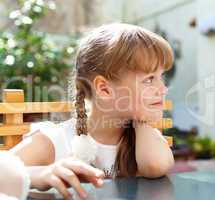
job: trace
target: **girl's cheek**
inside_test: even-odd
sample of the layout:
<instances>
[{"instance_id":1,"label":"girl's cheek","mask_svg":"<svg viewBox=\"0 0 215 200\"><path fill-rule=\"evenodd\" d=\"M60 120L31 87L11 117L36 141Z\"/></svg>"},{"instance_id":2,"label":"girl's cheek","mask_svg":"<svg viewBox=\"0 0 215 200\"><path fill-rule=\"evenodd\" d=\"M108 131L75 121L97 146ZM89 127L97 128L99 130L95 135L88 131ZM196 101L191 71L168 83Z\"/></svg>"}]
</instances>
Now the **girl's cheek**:
<instances>
[{"instance_id":1,"label":"girl's cheek","mask_svg":"<svg viewBox=\"0 0 215 200\"><path fill-rule=\"evenodd\" d=\"M146 115L147 111L147 109L146 102L142 101L141 101L139 97L138 97L134 99L133 102L132 109L132 113L135 119L138 118L143 115Z\"/></svg>"},{"instance_id":2,"label":"girl's cheek","mask_svg":"<svg viewBox=\"0 0 215 200\"><path fill-rule=\"evenodd\" d=\"M139 97L140 102L146 102L150 103L150 102L154 101L154 99L158 98L156 94L157 93L157 89L156 89L152 87L147 87L149 88L146 88L141 91L140 90Z\"/></svg>"},{"instance_id":3,"label":"girl's cheek","mask_svg":"<svg viewBox=\"0 0 215 200\"><path fill-rule=\"evenodd\" d=\"M116 94L116 98L114 100L114 109L120 112L128 112L132 110L133 109L134 95L132 95L131 91L129 89L128 87L128 89L124 90L126 89L120 91Z\"/></svg>"}]
</instances>

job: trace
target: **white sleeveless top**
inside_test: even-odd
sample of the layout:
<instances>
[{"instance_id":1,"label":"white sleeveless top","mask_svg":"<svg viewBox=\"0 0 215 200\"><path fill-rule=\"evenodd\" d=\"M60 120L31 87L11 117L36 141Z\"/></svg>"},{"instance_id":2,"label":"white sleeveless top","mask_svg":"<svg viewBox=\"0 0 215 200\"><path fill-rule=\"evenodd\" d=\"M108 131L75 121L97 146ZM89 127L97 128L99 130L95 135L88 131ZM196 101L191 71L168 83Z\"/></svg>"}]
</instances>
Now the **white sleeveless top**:
<instances>
[{"instance_id":1,"label":"white sleeveless top","mask_svg":"<svg viewBox=\"0 0 215 200\"><path fill-rule=\"evenodd\" d=\"M76 131L75 126L76 120L72 118L66 121L57 124L53 122L49 121L40 122L34 123L31 124L30 131L24 138L31 136L37 132L38 130L49 138L53 144L55 151L55 161L57 161L63 158L69 157L71 154L71 142L73 138L74 135L76 135ZM97 155L95 160L92 164L96 167L104 171L107 178L109 177L113 177L115 172L114 171L114 165L116 157L117 152L120 142L116 145L108 145L102 144L98 142L90 136L93 140L97 146L99 154Z\"/></svg>"}]
</instances>

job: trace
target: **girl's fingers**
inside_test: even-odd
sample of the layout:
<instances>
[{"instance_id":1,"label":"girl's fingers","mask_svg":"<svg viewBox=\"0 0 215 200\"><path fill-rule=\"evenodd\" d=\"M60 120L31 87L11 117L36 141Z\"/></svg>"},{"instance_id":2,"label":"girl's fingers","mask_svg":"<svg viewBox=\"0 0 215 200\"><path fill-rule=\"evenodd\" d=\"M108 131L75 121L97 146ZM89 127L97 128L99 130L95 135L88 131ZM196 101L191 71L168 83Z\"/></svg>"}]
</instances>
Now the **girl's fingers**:
<instances>
[{"instance_id":1,"label":"girl's fingers","mask_svg":"<svg viewBox=\"0 0 215 200\"><path fill-rule=\"evenodd\" d=\"M101 187L102 186L104 182L103 179L94 177L88 177L89 182L90 182L96 187Z\"/></svg>"},{"instance_id":2,"label":"girl's fingers","mask_svg":"<svg viewBox=\"0 0 215 200\"><path fill-rule=\"evenodd\" d=\"M60 178L66 182L77 191L79 195L83 198L86 198L87 197L87 193L81 185L81 184L78 178L73 171L62 166L57 166L55 167L53 172Z\"/></svg>"},{"instance_id":3,"label":"girl's fingers","mask_svg":"<svg viewBox=\"0 0 215 200\"><path fill-rule=\"evenodd\" d=\"M104 182L103 179L90 176L88 176L80 174L78 177L81 182L90 183L88 182L92 183L95 187L101 187L102 186Z\"/></svg>"},{"instance_id":4,"label":"girl's fingers","mask_svg":"<svg viewBox=\"0 0 215 200\"><path fill-rule=\"evenodd\" d=\"M65 167L70 169L76 173L77 174L82 174L88 176L88 177L93 176L98 178L102 178L102 180L105 176L104 172L102 170L92 167L92 166L85 163L81 161L77 160L70 159L66 159L63 164L64 167L65 165Z\"/></svg>"},{"instance_id":5,"label":"girl's fingers","mask_svg":"<svg viewBox=\"0 0 215 200\"><path fill-rule=\"evenodd\" d=\"M51 177L50 176L49 185L57 189L59 193L63 196L63 198L67 200L71 200L72 198L71 194L69 192L64 184L57 176L53 175Z\"/></svg>"}]
</instances>

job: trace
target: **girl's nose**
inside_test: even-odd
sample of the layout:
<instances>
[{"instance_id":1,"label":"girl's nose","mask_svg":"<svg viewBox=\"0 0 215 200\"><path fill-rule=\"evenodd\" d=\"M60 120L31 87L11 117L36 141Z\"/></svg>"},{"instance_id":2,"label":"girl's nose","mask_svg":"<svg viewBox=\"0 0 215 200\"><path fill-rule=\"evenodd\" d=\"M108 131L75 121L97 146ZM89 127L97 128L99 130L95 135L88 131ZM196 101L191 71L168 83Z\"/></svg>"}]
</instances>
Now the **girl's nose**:
<instances>
[{"instance_id":1,"label":"girl's nose","mask_svg":"<svg viewBox=\"0 0 215 200\"><path fill-rule=\"evenodd\" d=\"M158 89L159 95L165 95L163 96L167 95L168 91L168 89L164 83L162 82L161 81L159 88Z\"/></svg>"}]
</instances>

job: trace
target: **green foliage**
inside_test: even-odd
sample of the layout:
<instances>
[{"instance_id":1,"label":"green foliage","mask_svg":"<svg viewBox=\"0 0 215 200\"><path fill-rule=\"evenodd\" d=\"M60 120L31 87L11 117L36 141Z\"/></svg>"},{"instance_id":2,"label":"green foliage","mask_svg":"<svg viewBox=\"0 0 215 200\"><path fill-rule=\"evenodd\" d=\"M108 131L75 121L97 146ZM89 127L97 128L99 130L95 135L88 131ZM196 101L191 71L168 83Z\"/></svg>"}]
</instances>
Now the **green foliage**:
<instances>
[{"instance_id":1,"label":"green foliage","mask_svg":"<svg viewBox=\"0 0 215 200\"><path fill-rule=\"evenodd\" d=\"M197 156L197 157L204 158L204 157L207 158L215 157L215 141L208 136L203 136L205 137L192 137L188 138L187 142L189 146L190 146L192 150Z\"/></svg>"},{"instance_id":2,"label":"green foliage","mask_svg":"<svg viewBox=\"0 0 215 200\"><path fill-rule=\"evenodd\" d=\"M191 129L190 131L181 131L180 129L176 128L172 128L170 129L165 129L164 131L164 135L173 136L174 146L174 148L178 149L186 147L187 148L188 148L195 154L196 158L215 158L215 140L210 137L207 135L203 136L199 136L196 134L199 134L195 131Z\"/></svg>"},{"instance_id":3,"label":"green foliage","mask_svg":"<svg viewBox=\"0 0 215 200\"><path fill-rule=\"evenodd\" d=\"M0 32L0 83L7 88L16 88L27 89L29 83L20 79L20 77L30 77L33 87L37 86L41 88L55 83L60 86L64 87L67 83L66 76L73 65L74 56L77 43L76 44L77 38L71 35L65 38L64 45L63 42L57 42L54 37L44 32L35 31L35 24L44 17L47 11L55 9L55 5L53 1L33 0L21 0L17 3L19 4L19 9L12 11L9 16L13 23L14 24L11 30ZM48 100L54 100L50 96Z\"/></svg>"}]
</instances>

